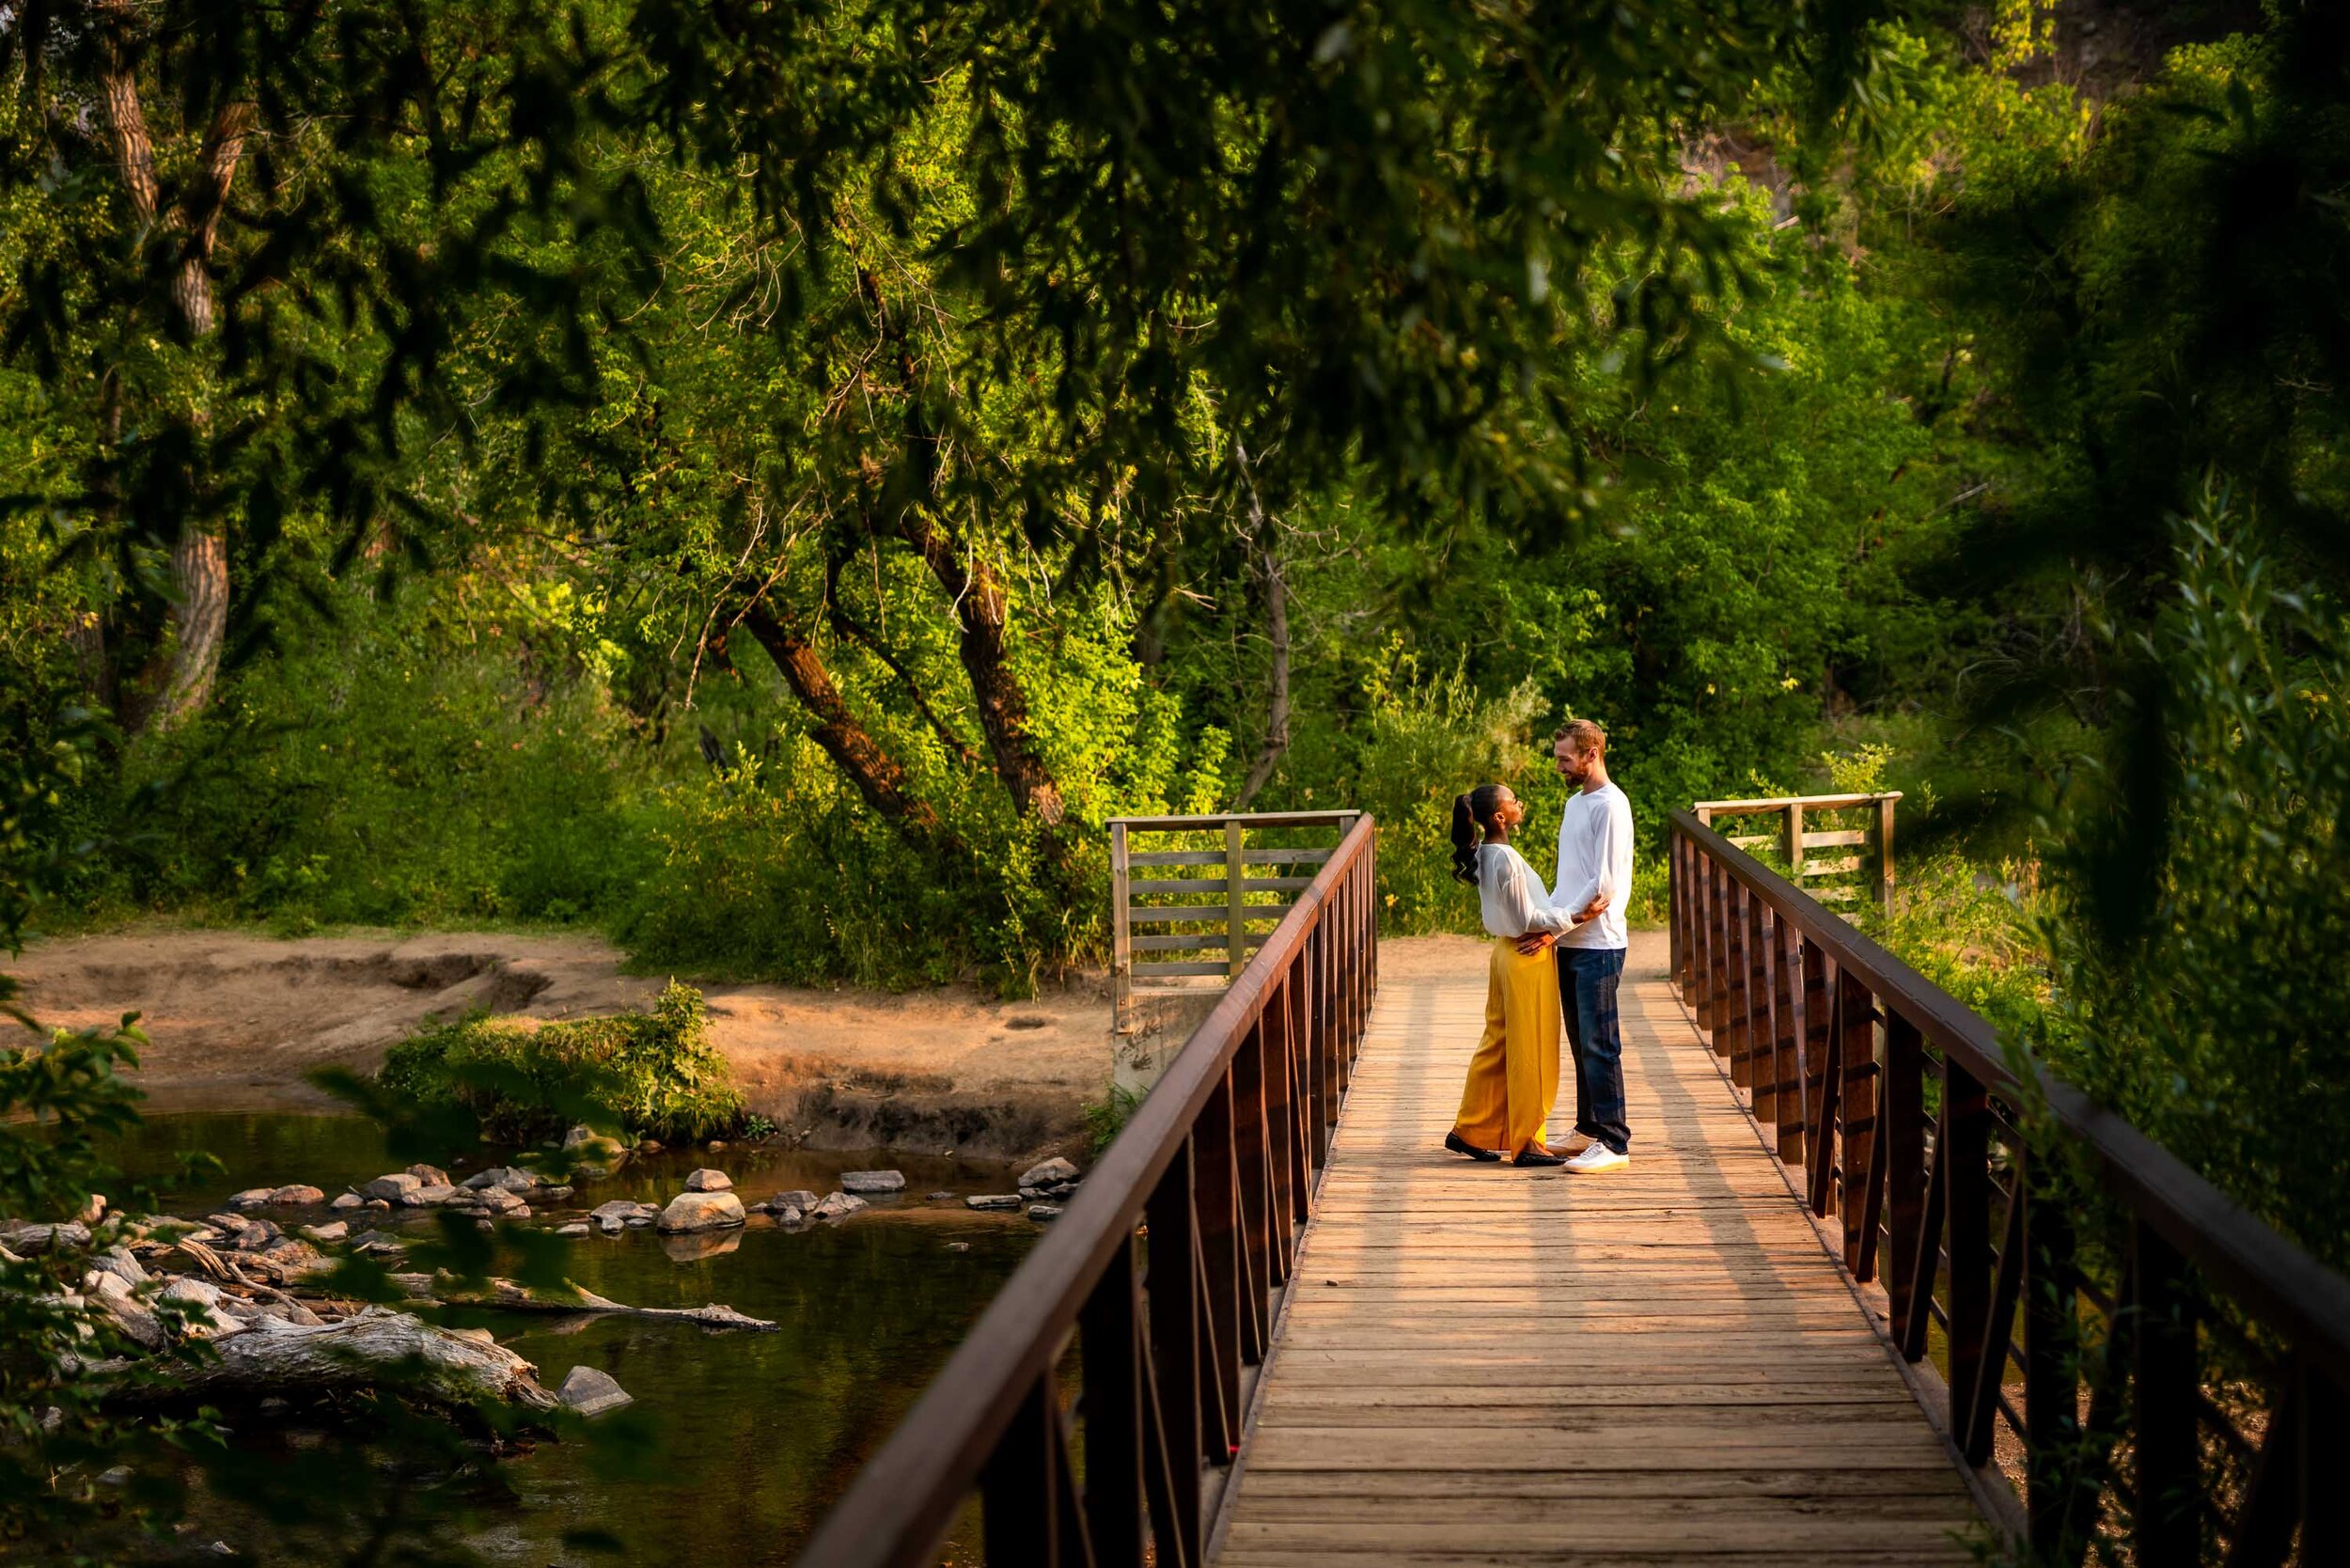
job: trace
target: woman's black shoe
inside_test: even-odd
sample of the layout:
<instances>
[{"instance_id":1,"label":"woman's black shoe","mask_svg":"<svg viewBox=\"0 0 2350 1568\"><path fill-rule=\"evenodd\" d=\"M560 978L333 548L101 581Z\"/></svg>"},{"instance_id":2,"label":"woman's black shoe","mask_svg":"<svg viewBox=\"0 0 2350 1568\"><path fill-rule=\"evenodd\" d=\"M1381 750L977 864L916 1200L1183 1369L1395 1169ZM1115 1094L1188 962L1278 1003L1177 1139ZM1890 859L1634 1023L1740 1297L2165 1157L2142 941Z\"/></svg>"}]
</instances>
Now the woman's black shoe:
<instances>
[{"instance_id":1,"label":"woman's black shoe","mask_svg":"<svg viewBox=\"0 0 2350 1568\"><path fill-rule=\"evenodd\" d=\"M1567 1160L1566 1156L1535 1149L1529 1146L1513 1156L1512 1164L1522 1167L1553 1167L1563 1166Z\"/></svg>"},{"instance_id":2,"label":"woman's black shoe","mask_svg":"<svg viewBox=\"0 0 2350 1568\"><path fill-rule=\"evenodd\" d=\"M1448 1134L1443 1145L1447 1150L1468 1156L1474 1160L1484 1163L1495 1163L1502 1159L1499 1152L1477 1147L1469 1143L1455 1131Z\"/></svg>"}]
</instances>

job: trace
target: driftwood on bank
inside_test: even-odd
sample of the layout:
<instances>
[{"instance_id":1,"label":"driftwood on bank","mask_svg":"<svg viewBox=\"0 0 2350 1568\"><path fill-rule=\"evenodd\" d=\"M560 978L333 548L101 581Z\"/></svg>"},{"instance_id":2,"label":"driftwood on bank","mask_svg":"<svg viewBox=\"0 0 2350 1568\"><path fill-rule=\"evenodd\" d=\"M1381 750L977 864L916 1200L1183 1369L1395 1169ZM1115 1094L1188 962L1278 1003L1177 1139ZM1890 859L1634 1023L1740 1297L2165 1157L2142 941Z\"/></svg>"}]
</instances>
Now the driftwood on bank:
<instances>
[{"instance_id":1,"label":"driftwood on bank","mask_svg":"<svg viewBox=\"0 0 2350 1568\"><path fill-rule=\"evenodd\" d=\"M124 1383L113 1397L126 1403L162 1403L190 1396L251 1398L333 1394L384 1387L441 1407L468 1407L486 1398L534 1410L553 1410L556 1398L537 1381L534 1365L494 1341L428 1325L412 1314L372 1309L339 1322L306 1327L266 1317L213 1341L218 1356L184 1365L171 1379Z\"/></svg>"},{"instance_id":2,"label":"driftwood on bank","mask_svg":"<svg viewBox=\"0 0 2350 1568\"><path fill-rule=\"evenodd\" d=\"M754 1332L776 1331L779 1325L737 1312L730 1306L713 1304L694 1309L669 1309L638 1307L616 1302L576 1285L556 1293L536 1293L509 1279L493 1278L487 1293L438 1294L434 1298L446 1305L556 1314L614 1315L675 1320L712 1329Z\"/></svg>"}]
</instances>

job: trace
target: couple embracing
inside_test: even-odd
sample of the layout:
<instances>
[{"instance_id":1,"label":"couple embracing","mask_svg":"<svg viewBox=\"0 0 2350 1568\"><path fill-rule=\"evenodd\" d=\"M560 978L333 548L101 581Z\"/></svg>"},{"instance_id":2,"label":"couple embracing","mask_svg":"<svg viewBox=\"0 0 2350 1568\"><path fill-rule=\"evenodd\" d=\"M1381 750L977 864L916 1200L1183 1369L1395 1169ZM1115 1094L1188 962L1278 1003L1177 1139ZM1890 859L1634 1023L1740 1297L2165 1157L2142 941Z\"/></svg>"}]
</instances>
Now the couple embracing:
<instances>
[{"instance_id":1,"label":"couple embracing","mask_svg":"<svg viewBox=\"0 0 2350 1568\"><path fill-rule=\"evenodd\" d=\"M1625 1168L1629 1158L1617 994L1629 939L1624 913L1633 873L1632 817L1627 797L1607 778L1605 733L1598 725L1581 719L1555 733L1553 758L1571 790L1560 826L1554 889L1546 887L1511 840L1526 811L1507 786L1486 785L1454 799L1452 831L1454 877L1478 886L1483 924L1494 938L1484 1032L1467 1073L1461 1106L1444 1147L1476 1160L1591 1172ZM1543 1133L1559 1089L1561 1015L1574 1051L1577 1146L1557 1151Z\"/></svg>"}]
</instances>

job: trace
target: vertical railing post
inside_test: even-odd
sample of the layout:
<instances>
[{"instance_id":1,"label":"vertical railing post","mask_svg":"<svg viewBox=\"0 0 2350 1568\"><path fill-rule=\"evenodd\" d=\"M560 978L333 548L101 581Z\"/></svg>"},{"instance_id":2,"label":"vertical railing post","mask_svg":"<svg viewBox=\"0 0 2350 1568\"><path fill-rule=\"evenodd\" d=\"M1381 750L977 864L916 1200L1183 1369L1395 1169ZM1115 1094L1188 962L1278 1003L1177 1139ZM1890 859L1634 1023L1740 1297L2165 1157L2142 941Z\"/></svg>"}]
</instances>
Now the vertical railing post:
<instances>
[{"instance_id":1,"label":"vertical railing post","mask_svg":"<svg viewBox=\"0 0 2350 1568\"><path fill-rule=\"evenodd\" d=\"M1985 1087L1954 1060L1945 1062L1942 1130L1946 1204L1943 1223L1950 1256L1947 1308L1949 1322L1949 1386L1951 1429L1965 1443L1971 1418L1970 1403L1982 1374L1984 1357L1995 1351L1986 1343L1992 1307L1991 1183L1988 1137L1991 1115Z\"/></svg>"},{"instance_id":2,"label":"vertical railing post","mask_svg":"<svg viewBox=\"0 0 2350 1568\"><path fill-rule=\"evenodd\" d=\"M1054 1425L1059 1419L1053 1374L1048 1369L1021 1399L1015 1412L987 1463L981 1478L983 1543L989 1560L1056 1568L1060 1560L1058 1529L1062 1512L1059 1491L1070 1479L1057 1474Z\"/></svg>"},{"instance_id":3,"label":"vertical railing post","mask_svg":"<svg viewBox=\"0 0 2350 1568\"><path fill-rule=\"evenodd\" d=\"M1918 1256L1921 1233L1930 1220L1925 1211L1926 1151L1923 1086L1925 1060L1922 1038L1915 1026L1896 1015L1888 1024L1886 1067L1882 1082L1880 1133L1887 1142L1887 1198L1890 1250L1886 1280L1893 1336L1901 1341L1909 1332L1911 1313L1925 1311L1923 1304L1911 1300L1911 1260Z\"/></svg>"},{"instance_id":4,"label":"vertical railing post","mask_svg":"<svg viewBox=\"0 0 2350 1568\"><path fill-rule=\"evenodd\" d=\"M1747 963L1747 1012L1746 1045L1752 1111L1758 1121L1770 1121L1776 1118L1776 1018L1774 1010L1773 969L1767 955L1771 923L1761 896L1749 893L1747 902L1746 940Z\"/></svg>"},{"instance_id":5,"label":"vertical railing post","mask_svg":"<svg viewBox=\"0 0 2350 1568\"><path fill-rule=\"evenodd\" d=\"M1196 1213L1202 1278L1202 1311L1209 1328L1202 1338L1202 1456L1212 1465L1227 1465L1238 1450L1240 1416L1241 1295L1232 1087L1229 1071L1210 1096L1194 1125Z\"/></svg>"},{"instance_id":6,"label":"vertical railing post","mask_svg":"<svg viewBox=\"0 0 2350 1568\"><path fill-rule=\"evenodd\" d=\"M1791 800L1786 807L1786 854L1790 869L1790 880L1800 887L1803 877L1804 851L1804 810L1800 800Z\"/></svg>"},{"instance_id":7,"label":"vertical railing post","mask_svg":"<svg viewBox=\"0 0 2350 1568\"><path fill-rule=\"evenodd\" d=\"M1135 1238L1130 1232L1119 1246L1103 1278L1089 1295L1079 1322L1085 1410L1085 1511L1097 1568L1143 1568L1147 1553L1144 1421L1147 1414L1141 1350L1141 1301Z\"/></svg>"},{"instance_id":8,"label":"vertical railing post","mask_svg":"<svg viewBox=\"0 0 2350 1568\"><path fill-rule=\"evenodd\" d=\"M1154 1538L1160 1543L1158 1562L1178 1561L1192 1568L1202 1564L1200 1501L1201 1408L1199 1394L1199 1338L1202 1317L1196 1256L1193 1139L1186 1137L1147 1202L1145 1215L1149 1232L1148 1314L1159 1419L1168 1486L1164 1519L1153 1514Z\"/></svg>"},{"instance_id":9,"label":"vertical railing post","mask_svg":"<svg viewBox=\"0 0 2350 1568\"><path fill-rule=\"evenodd\" d=\"M1132 995L1132 922L1128 831L1123 822L1110 823L1111 867L1111 898L1113 917L1112 961L1114 1031L1120 1034L1133 1033L1136 1027Z\"/></svg>"},{"instance_id":10,"label":"vertical railing post","mask_svg":"<svg viewBox=\"0 0 2350 1568\"><path fill-rule=\"evenodd\" d=\"M1292 970L1272 984L1258 1027L1266 1143L1270 1279L1275 1284L1286 1284L1294 1262L1293 1217L1296 1212L1296 1134L1291 1006Z\"/></svg>"},{"instance_id":11,"label":"vertical railing post","mask_svg":"<svg viewBox=\"0 0 2350 1568\"><path fill-rule=\"evenodd\" d=\"M1774 921L1774 944L1770 956L1774 974L1775 1015L1776 1152L1781 1163L1800 1170L1804 1165L1804 1141L1809 1121L1804 1071L1805 982L1801 960L1802 939L1799 927L1793 919L1779 918Z\"/></svg>"},{"instance_id":12,"label":"vertical railing post","mask_svg":"<svg viewBox=\"0 0 2350 1568\"><path fill-rule=\"evenodd\" d=\"M2201 1393L2194 1293L2183 1258L2149 1223L2134 1221L2133 1252L2138 1321L2134 1341L2136 1362L2133 1388L2136 1403L2134 1460L2137 1476L2135 1560L2139 1568L2191 1568L2202 1559L2198 1403ZM2326 1484L2340 1485L2339 1476Z\"/></svg>"},{"instance_id":13,"label":"vertical railing post","mask_svg":"<svg viewBox=\"0 0 2350 1568\"><path fill-rule=\"evenodd\" d=\"M1243 827L1239 819L1228 819L1225 824L1228 948L1228 977L1237 978L1246 964L1244 881Z\"/></svg>"},{"instance_id":14,"label":"vertical railing post","mask_svg":"<svg viewBox=\"0 0 2350 1568\"><path fill-rule=\"evenodd\" d=\"M1841 1018L1843 1035L1839 1047L1843 1080L1839 1090L1841 1167L1838 1203L1844 1237L1846 1268L1860 1273L1868 1176L1877 1131L1877 1072L1873 1045L1873 997L1865 982L1847 970L1838 976L1843 993Z\"/></svg>"},{"instance_id":15,"label":"vertical railing post","mask_svg":"<svg viewBox=\"0 0 2350 1568\"><path fill-rule=\"evenodd\" d=\"M2083 1465L2078 1403L2080 1337L2071 1208L2055 1178L2056 1164L2027 1150L2016 1181L2026 1205L2027 1281L2024 1301L2025 1394L2028 1540L2037 1558L2047 1562L2068 1560L2066 1544L2077 1531L2072 1516Z\"/></svg>"},{"instance_id":16,"label":"vertical railing post","mask_svg":"<svg viewBox=\"0 0 2350 1568\"><path fill-rule=\"evenodd\" d=\"M1876 840L1878 874L1875 895L1882 912L1889 917L1893 908L1895 798L1886 795L1876 801L1877 819Z\"/></svg>"},{"instance_id":17,"label":"vertical railing post","mask_svg":"<svg viewBox=\"0 0 2350 1568\"><path fill-rule=\"evenodd\" d=\"M1750 968L1748 947L1749 894L1744 883L1731 877L1726 889L1726 962L1725 1027L1716 1051L1729 1056L1731 1082L1738 1088L1751 1087L1750 1060L1751 1004L1747 992Z\"/></svg>"},{"instance_id":18,"label":"vertical railing post","mask_svg":"<svg viewBox=\"0 0 2350 1568\"><path fill-rule=\"evenodd\" d=\"M1264 1019L1262 1014L1245 1035L1234 1057L1230 1076L1232 1101L1239 1249L1241 1265L1243 1350L1248 1362L1261 1362L1267 1346L1271 1285L1277 1263L1272 1237L1271 1156L1265 1090Z\"/></svg>"}]
</instances>

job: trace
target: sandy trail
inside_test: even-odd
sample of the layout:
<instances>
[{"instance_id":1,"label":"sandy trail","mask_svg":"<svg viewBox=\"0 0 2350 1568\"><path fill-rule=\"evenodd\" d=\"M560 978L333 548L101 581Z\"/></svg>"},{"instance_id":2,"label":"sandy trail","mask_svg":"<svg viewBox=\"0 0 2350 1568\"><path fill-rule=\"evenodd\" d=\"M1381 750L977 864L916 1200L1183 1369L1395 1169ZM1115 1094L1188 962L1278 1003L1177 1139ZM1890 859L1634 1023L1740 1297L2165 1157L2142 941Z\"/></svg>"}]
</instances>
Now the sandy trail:
<instances>
[{"instance_id":1,"label":"sandy trail","mask_svg":"<svg viewBox=\"0 0 2350 1568\"><path fill-rule=\"evenodd\" d=\"M280 940L247 933L137 928L121 933L38 943L13 967L42 1023L83 1027L137 1011L151 1040L137 1078L155 1109L326 1109L333 1102L304 1079L310 1068L330 1064L371 1072L387 1047L426 1021L480 1010L543 1020L588 1016L647 1006L665 978L623 974L623 953L594 935L460 933L360 934ZM960 986L909 994L705 984L713 1042L731 1064L751 1105L817 1147L885 1146L1016 1154L1062 1144L1081 1129L1085 1104L1101 1099L1111 1071L1111 1011L1105 976L1092 974L1024 1001L1002 1001ZM1382 965L1399 975L1427 966L1482 965L1482 942L1436 936L1383 942Z\"/></svg>"}]
</instances>

